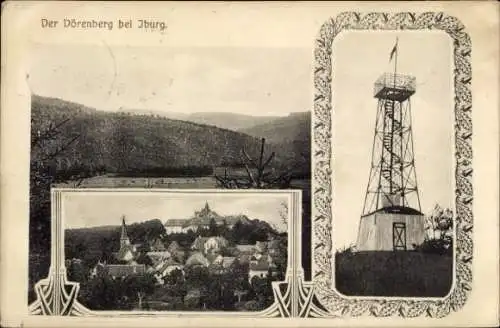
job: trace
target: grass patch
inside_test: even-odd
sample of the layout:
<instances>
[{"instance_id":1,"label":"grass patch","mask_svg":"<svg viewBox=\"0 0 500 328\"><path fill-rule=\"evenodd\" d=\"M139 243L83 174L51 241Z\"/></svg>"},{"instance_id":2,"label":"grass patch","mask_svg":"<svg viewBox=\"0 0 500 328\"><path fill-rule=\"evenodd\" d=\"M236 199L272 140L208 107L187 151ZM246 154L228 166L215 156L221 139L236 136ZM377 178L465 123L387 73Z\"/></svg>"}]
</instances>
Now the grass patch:
<instances>
[{"instance_id":1,"label":"grass patch","mask_svg":"<svg viewBox=\"0 0 500 328\"><path fill-rule=\"evenodd\" d=\"M416 297L445 297L451 289L453 278L453 257L448 255L430 254L418 252L397 252L387 251L355 252L346 251L335 253L335 287L340 293L350 296L393 296Z\"/></svg>"}]
</instances>

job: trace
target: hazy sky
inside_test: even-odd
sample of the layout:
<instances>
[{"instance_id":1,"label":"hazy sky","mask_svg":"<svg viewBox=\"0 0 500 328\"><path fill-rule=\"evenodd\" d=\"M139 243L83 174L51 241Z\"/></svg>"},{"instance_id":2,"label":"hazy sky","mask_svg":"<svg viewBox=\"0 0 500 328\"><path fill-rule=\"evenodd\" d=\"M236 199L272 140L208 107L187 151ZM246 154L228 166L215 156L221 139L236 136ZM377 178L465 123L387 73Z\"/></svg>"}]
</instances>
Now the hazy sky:
<instances>
[{"instance_id":1,"label":"hazy sky","mask_svg":"<svg viewBox=\"0 0 500 328\"><path fill-rule=\"evenodd\" d=\"M63 201L63 216L65 228L72 228L89 227L105 225L121 225L121 215L125 215L127 224L154 219L159 219L164 223L169 219L184 219L191 218L196 210L203 209L207 200L212 210L221 215L232 215L245 214L251 219L263 220L274 225L281 231L286 231L286 226L279 215L282 208L281 203L288 201L288 195L254 194L245 195L204 193L206 194L180 193L173 194L141 192L127 192L111 194L101 192L97 193L87 192L66 194Z\"/></svg>"},{"instance_id":2,"label":"hazy sky","mask_svg":"<svg viewBox=\"0 0 500 328\"><path fill-rule=\"evenodd\" d=\"M452 52L450 39L445 33L425 32L385 32L375 33L351 32L342 35L334 41L333 47L334 73L332 84L334 113L333 118L333 136L334 199L335 248L340 248L355 242L369 174L377 102L373 95L374 82L384 71L393 72L393 63L389 63L389 56L397 35L399 40L398 73L414 75L417 81L416 93L411 97L412 111L412 121L417 178L422 210L425 214L429 213L435 203L452 208L454 191L453 180L454 154L453 145L453 121Z\"/></svg>"},{"instance_id":3,"label":"hazy sky","mask_svg":"<svg viewBox=\"0 0 500 328\"><path fill-rule=\"evenodd\" d=\"M39 44L34 47L31 64L29 84L33 94L60 98L105 110L117 110L121 107L190 113L195 112L229 112L259 115L285 115L291 112L310 110L312 105L312 48L198 47L149 47L107 46L103 42L102 46L86 45L49 45Z\"/></svg>"}]
</instances>

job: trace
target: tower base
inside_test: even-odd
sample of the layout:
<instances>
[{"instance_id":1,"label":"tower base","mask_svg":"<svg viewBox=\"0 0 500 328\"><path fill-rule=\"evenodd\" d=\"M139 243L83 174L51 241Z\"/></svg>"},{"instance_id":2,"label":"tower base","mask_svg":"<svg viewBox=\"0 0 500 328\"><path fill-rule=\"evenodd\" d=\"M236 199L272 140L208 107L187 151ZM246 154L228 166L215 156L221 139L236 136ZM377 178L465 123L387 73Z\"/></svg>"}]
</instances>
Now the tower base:
<instances>
[{"instance_id":1,"label":"tower base","mask_svg":"<svg viewBox=\"0 0 500 328\"><path fill-rule=\"evenodd\" d=\"M423 242L425 238L425 219L423 214L416 210L410 208L400 207L392 207L390 208L385 208L361 217L360 221L356 246L357 251L385 251L412 250Z\"/></svg>"}]
</instances>

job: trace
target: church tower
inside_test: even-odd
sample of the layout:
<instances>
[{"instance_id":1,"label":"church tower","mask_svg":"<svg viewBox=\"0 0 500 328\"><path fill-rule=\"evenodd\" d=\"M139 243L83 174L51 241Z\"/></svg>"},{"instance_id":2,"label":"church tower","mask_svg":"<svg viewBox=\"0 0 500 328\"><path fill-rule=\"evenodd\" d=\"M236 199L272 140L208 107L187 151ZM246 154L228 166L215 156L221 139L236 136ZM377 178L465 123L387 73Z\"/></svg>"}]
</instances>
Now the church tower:
<instances>
[{"instance_id":1,"label":"church tower","mask_svg":"<svg viewBox=\"0 0 500 328\"><path fill-rule=\"evenodd\" d=\"M210 214L211 210L209 206L208 201L206 201L205 207L201 210L200 215L201 216L208 216L206 215Z\"/></svg>"},{"instance_id":2,"label":"church tower","mask_svg":"<svg viewBox=\"0 0 500 328\"><path fill-rule=\"evenodd\" d=\"M130 240L127 234L125 220L125 216L122 216L122 225L121 230L120 245L120 249L124 248L126 246L130 245Z\"/></svg>"}]
</instances>

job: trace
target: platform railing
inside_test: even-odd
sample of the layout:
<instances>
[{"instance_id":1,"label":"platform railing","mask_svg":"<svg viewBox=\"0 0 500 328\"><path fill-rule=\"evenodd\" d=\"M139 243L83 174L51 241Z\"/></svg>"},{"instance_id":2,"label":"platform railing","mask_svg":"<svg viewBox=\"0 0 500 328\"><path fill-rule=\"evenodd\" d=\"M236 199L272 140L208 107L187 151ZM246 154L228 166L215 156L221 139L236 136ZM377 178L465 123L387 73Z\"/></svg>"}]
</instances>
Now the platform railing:
<instances>
[{"instance_id":1,"label":"platform railing","mask_svg":"<svg viewBox=\"0 0 500 328\"><path fill-rule=\"evenodd\" d=\"M385 88L390 89L396 89L406 91L413 93L416 91L416 78L413 76L401 74L385 73L379 77L376 81L374 87L374 95L377 95L381 90Z\"/></svg>"}]
</instances>

